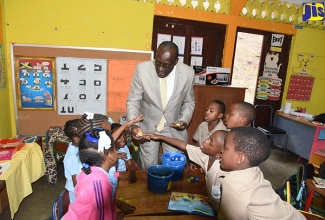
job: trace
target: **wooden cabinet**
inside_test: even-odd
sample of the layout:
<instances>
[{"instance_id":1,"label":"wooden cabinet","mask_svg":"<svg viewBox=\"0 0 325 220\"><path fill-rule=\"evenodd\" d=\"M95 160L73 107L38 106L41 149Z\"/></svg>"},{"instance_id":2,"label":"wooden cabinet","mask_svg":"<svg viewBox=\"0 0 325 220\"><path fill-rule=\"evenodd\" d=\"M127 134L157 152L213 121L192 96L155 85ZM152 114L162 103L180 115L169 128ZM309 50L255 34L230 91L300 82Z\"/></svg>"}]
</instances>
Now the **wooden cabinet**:
<instances>
[{"instance_id":1,"label":"wooden cabinet","mask_svg":"<svg viewBox=\"0 0 325 220\"><path fill-rule=\"evenodd\" d=\"M215 86L199 85L195 85L194 88L195 97L196 101L195 108L193 115L192 120L188 128L188 132L189 136L188 137L189 143L193 143L192 139L193 135L201 122L203 122L206 108L212 100L220 100L224 102L226 106L226 113L228 112L232 103L239 101L244 101L246 88L235 87L229 86Z\"/></svg>"},{"instance_id":2,"label":"wooden cabinet","mask_svg":"<svg viewBox=\"0 0 325 220\"><path fill-rule=\"evenodd\" d=\"M310 154L309 163L313 164L316 169L316 173L318 173L318 169L320 168L320 163L321 165L324 161L325 163L325 126L317 126L316 129L313 142L312 148Z\"/></svg>"}]
</instances>

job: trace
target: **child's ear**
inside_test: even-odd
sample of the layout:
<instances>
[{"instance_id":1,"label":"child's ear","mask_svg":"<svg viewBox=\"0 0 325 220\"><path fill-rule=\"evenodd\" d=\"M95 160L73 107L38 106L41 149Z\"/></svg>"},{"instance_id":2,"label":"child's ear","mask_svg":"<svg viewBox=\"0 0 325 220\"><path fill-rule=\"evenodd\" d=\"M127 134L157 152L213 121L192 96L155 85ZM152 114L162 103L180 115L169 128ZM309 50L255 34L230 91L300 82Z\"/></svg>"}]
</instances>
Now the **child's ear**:
<instances>
[{"instance_id":1,"label":"child's ear","mask_svg":"<svg viewBox=\"0 0 325 220\"><path fill-rule=\"evenodd\" d=\"M239 165L243 164L244 163L246 159L246 155L244 153L240 152L238 152L236 164Z\"/></svg>"},{"instance_id":2,"label":"child's ear","mask_svg":"<svg viewBox=\"0 0 325 220\"><path fill-rule=\"evenodd\" d=\"M225 116L224 115L223 113L219 113L218 116L219 119L221 119Z\"/></svg>"}]
</instances>

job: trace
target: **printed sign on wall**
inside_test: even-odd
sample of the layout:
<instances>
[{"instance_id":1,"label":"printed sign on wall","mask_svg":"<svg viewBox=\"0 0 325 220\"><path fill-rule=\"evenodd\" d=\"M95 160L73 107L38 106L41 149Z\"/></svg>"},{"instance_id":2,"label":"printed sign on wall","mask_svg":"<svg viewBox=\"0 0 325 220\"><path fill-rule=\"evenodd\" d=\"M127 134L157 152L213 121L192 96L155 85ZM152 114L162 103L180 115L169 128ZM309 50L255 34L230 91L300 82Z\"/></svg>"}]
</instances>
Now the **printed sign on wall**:
<instances>
[{"instance_id":1,"label":"printed sign on wall","mask_svg":"<svg viewBox=\"0 0 325 220\"><path fill-rule=\"evenodd\" d=\"M53 85L53 61L49 58L18 58L17 64L20 66L17 68L19 71L18 75L19 79L19 88L18 92L19 96L19 109L54 109L53 92L54 94Z\"/></svg>"},{"instance_id":2,"label":"printed sign on wall","mask_svg":"<svg viewBox=\"0 0 325 220\"><path fill-rule=\"evenodd\" d=\"M57 75L58 106L58 115L81 115L87 112L92 112L106 115L106 104L107 60L105 59L75 58L63 57L56 57Z\"/></svg>"}]
</instances>

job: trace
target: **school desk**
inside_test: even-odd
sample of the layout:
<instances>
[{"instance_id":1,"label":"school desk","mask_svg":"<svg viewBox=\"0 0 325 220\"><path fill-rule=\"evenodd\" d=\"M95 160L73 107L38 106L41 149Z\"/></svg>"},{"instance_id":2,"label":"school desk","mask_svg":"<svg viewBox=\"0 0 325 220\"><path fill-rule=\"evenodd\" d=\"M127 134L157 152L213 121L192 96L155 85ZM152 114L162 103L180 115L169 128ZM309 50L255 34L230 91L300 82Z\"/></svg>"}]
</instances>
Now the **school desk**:
<instances>
[{"instance_id":1,"label":"school desk","mask_svg":"<svg viewBox=\"0 0 325 220\"><path fill-rule=\"evenodd\" d=\"M44 159L42 151L40 147L37 143L30 143L23 146L21 150L17 152L13 155L12 159L6 162L10 162L10 166L4 173L0 175L0 180L4 180L6 182L6 186L9 203L11 214L11 218L13 219L23 199L32 193L32 183L34 182L43 176L45 172L45 166Z\"/></svg>"},{"instance_id":2,"label":"school desk","mask_svg":"<svg viewBox=\"0 0 325 220\"><path fill-rule=\"evenodd\" d=\"M132 184L131 185L128 181L129 172L120 172L116 196L117 199L128 200L130 204L136 207L134 214L128 215L124 218L135 219L154 219L160 220L168 218L169 219L210 219L212 218L196 215L192 215L184 213L169 211L167 208L169 201L171 192L183 192L203 195L207 196L204 174L200 174L200 169L196 169L196 171L190 173L184 172L182 181L173 182L171 188L167 193L161 194L154 193L150 191L147 187L147 172L144 170L137 170L136 174L137 178L137 182ZM187 179L190 174L193 176L199 175L200 178L198 182L191 183L187 182Z\"/></svg>"},{"instance_id":3,"label":"school desk","mask_svg":"<svg viewBox=\"0 0 325 220\"><path fill-rule=\"evenodd\" d=\"M325 198L325 189L323 188L319 188L315 186L312 179L306 179L306 185L308 189L308 195L305 207L305 211L308 212L310 208L313 199L314 193L315 192L316 192L322 196L323 201Z\"/></svg>"},{"instance_id":4,"label":"school desk","mask_svg":"<svg viewBox=\"0 0 325 220\"><path fill-rule=\"evenodd\" d=\"M316 131L317 125L305 120L301 117L295 116L281 112L275 111L273 125L286 131L288 135L287 149L296 154L308 160L309 159L313 143L314 137ZM273 137L273 139L277 143L281 142L281 138Z\"/></svg>"}]
</instances>

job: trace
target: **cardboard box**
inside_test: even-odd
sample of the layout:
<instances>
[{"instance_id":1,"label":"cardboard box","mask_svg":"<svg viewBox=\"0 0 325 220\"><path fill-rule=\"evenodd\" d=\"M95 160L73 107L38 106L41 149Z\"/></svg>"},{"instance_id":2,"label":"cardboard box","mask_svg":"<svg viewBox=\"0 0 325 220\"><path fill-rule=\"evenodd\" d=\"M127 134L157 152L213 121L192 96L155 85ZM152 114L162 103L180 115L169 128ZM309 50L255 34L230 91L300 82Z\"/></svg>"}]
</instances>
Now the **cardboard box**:
<instances>
[{"instance_id":1,"label":"cardboard box","mask_svg":"<svg viewBox=\"0 0 325 220\"><path fill-rule=\"evenodd\" d=\"M228 85L229 83L230 68L226 68L207 66L193 66L195 74L195 84L214 85Z\"/></svg>"}]
</instances>

